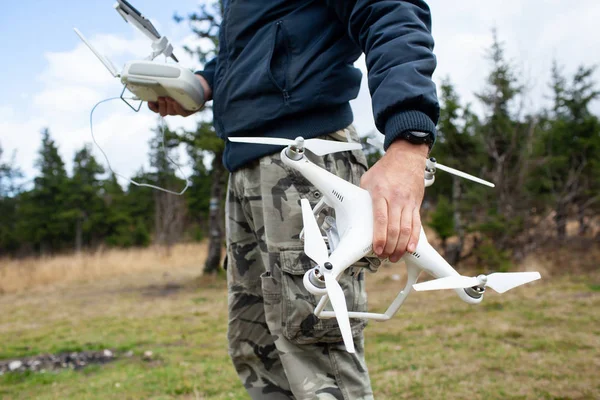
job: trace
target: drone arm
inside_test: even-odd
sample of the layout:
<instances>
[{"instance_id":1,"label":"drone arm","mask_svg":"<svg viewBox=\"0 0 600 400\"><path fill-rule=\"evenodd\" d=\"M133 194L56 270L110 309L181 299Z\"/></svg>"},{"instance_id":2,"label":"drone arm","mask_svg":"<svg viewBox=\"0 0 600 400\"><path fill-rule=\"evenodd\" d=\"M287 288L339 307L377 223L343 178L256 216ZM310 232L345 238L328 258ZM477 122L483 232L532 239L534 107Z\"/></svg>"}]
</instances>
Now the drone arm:
<instances>
[{"instance_id":1,"label":"drone arm","mask_svg":"<svg viewBox=\"0 0 600 400\"><path fill-rule=\"evenodd\" d=\"M426 271L435 278L441 278L451 276L461 276L428 242L422 226L417 249L412 253L406 253L402 258L408 263L414 263L422 270ZM481 302L483 296L476 299L470 296L462 289L455 289L458 296L464 301L470 304L477 304Z\"/></svg>"}]
</instances>

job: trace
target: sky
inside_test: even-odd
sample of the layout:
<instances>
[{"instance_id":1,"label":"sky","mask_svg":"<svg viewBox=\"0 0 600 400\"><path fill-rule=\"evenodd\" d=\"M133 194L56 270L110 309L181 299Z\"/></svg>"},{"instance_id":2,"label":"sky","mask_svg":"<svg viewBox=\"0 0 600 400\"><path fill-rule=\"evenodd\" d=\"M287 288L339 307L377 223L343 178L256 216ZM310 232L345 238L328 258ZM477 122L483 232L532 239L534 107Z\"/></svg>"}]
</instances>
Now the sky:
<instances>
[{"instance_id":1,"label":"sky","mask_svg":"<svg viewBox=\"0 0 600 400\"><path fill-rule=\"evenodd\" d=\"M95 46L119 67L129 60L146 57L150 51L150 41L122 19L112 7L113 0L82 1L78 0L23 0L12 2L6 0L0 9L0 49L5 60L0 66L0 79L3 95L0 99L0 146L4 149L3 162L14 153L17 165L30 180L36 173L35 162L41 141L41 131L48 127L70 172L75 151L92 142L90 128L90 111L97 102L120 94L121 86L76 36L72 28L77 27ZM492 28L496 29L510 59L529 90L527 107L532 111L548 104L548 85L552 60L556 59L569 77L580 64L590 66L600 63L600 37L597 24L600 19L600 2L596 0L454 0L429 0L438 66L433 79L439 84L446 76L453 82L463 102L471 102L477 111L478 104L473 94L484 87L489 64L484 56L492 41ZM144 106L139 113L135 113L119 100L101 104L94 114L93 128L98 143L106 153L113 169L122 175L131 176L143 166L147 169L148 141L160 120ZM132 4L151 20L160 32L171 40L181 64L193 69L202 67L181 49L183 43L194 43L196 39L185 24L176 24L172 18L175 13L184 15L198 8L199 0L176 0L168 2L156 0L132 0ZM361 93L352 103L358 133L365 134L375 129L366 81L366 69L362 58L355 64L364 71ZM166 122L170 128L194 128L198 116L187 117L167 117ZM94 147L94 154L107 166L98 148ZM593 110L600 115L600 104L594 103ZM180 148L181 162L185 162L184 150ZM600 79L600 71L594 78Z\"/></svg>"}]
</instances>

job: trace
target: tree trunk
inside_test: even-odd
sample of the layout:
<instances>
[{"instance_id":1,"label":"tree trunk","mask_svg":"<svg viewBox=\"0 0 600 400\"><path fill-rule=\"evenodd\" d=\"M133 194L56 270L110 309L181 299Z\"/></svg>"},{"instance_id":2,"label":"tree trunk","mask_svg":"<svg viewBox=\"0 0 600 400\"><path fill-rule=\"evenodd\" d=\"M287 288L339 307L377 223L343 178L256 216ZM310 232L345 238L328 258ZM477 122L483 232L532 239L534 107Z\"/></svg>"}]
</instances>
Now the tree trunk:
<instances>
[{"instance_id":1,"label":"tree trunk","mask_svg":"<svg viewBox=\"0 0 600 400\"><path fill-rule=\"evenodd\" d=\"M560 239L564 239L566 236L567 214L567 208L566 204L558 203L556 207L556 213L555 218L557 233L557 237Z\"/></svg>"},{"instance_id":2,"label":"tree trunk","mask_svg":"<svg viewBox=\"0 0 600 400\"><path fill-rule=\"evenodd\" d=\"M211 195L209 213L209 246L208 255L204 267L204 274L215 274L219 269L221 261L221 253L223 242L223 224L222 220L223 212L222 199L225 188L225 170L222 161L222 153L216 153L212 163L212 176Z\"/></svg>"},{"instance_id":3,"label":"tree trunk","mask_svg":"<svg viewBox=\"0 0 600 400\"><path fill-rule=\"evenodd\" d=\"M578 203L578 220L579 224L578 233L579 236L583 236L587 233L588 229L588 225L586 220L585 217L585 208L584 204L580 203L579 205Z\"/></svg>"},{"instance_id":4,"label":"tree trunk","mask_svg":"<svg viewBox=\"0 0 600 400\"><path fill-rule=\"evenodd\" d=\"M82 249L82 234L83 236L82 229L82 217L78 217L80 218L77 218L76 228L75 239L75 252L80 253Z\"/></svg>"},{"instance_id":5,"label":"tree trunk","mask_svg":"<svg viewBox=\"0 0 600 400\"><path fill-rule=\"evenodd\" d=\"M457 176L453 176L452 198L454 230L457 234L458 238L458 242L449 248L444 247L448 262L452 265L456 265L459 263L464 244L464 228L462 222L462 218L460 210L460 202L462 195L460 180Z\"/></svg>"}]
</instances>

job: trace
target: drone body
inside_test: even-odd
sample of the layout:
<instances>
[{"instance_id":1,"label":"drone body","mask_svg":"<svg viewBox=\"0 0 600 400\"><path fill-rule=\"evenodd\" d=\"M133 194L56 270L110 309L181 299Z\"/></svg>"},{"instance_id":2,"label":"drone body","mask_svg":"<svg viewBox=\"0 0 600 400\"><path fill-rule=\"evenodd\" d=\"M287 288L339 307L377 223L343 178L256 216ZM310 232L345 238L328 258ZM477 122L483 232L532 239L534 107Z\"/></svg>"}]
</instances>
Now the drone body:
<instances>
[{"instance_id":1,"label":"drone body","mask_svg":"<svg viewBox=\"0 0 600 400\"><path fill-rule=\"evenodd\" d=\"M461 276L428 242L422 227L418 244L414 252L405 254L402 259L407 264L407 284L383 314L348 311L343 291L338 282L340 274L364 257L373 256L372 246L373 226L372 200L369 192L340 178L311 162L304 154L305 148L318 155L361 148L361 144L298 138L294 141L287 139L261 138L230 138L231 141L280 145L288 146L281 151L281 158L284 164L296 170L321 191L323 197L313 210L306 198L301 200L304 229L304 252L318 265L304 274L304 285L309 292L322 296L314 311L318 318L337 318L347 351L354 352L354 345L351 333L349 318L364 318L382 321L388 320L396 313L412 290L454 289L461 300L475 305L482 301L486 285L501 293L514 287L541 278L538 272L494 274L488 276L470 277ZM335 209L335 224L324 224L329 242L329 250L318 225L316 218L325 205ZM434 158L427 161L425 185L429 186L433 183L436 164ZM438 279L417 284L418 277L423 270ZM490 186L494 185L458 171L461 176ZM334 311L324 310L329 300ZM444 170L454 173L453 169L442 166Z\"/></svg>"}]
</instances>

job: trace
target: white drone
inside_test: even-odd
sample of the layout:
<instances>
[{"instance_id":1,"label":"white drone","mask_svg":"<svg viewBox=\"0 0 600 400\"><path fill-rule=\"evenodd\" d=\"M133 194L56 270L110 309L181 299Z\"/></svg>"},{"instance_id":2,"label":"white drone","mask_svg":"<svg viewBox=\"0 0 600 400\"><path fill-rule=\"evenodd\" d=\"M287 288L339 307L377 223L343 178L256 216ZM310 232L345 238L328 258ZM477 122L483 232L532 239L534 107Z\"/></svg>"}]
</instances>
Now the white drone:
<instances>
[{"instance_id":1,"label":"white drone","mask_svg":"<svg viewBox=\"0 0 600 400\"><path fill-rule=\"evenodd\" d=\"M314 311L315 316L325 319L337 318L347 352L355 352L349 318L359 318L386 321L395 315L413 288L418 291L444 289L454 289L461 299L470 304L477 304L482 301L486 285L500 293L541 278L538 272L495 273L473 277L462 276L429 244L422 227L417 248L413 253L407 252L402 258L407 266L407 284L383 314L348 311L344 294L338 280L343 272L364 257L373 257L372 247L373 227L372 200L369 192L340 178L311 162L305 155L305 149L319 156L340 151L362 149L361 144L340 142L318 139L304 139L299 136L296 140L273 138L249 137L230 137L229 141L286 146L281 152L281 160L288 166L298 171L324 194L313 210L307 199L302 199L301 204L304 229L304 253L318 265L305 273L303 282L307 290L313 294L322 296ZM433 182L436 167L468 179L493 187L491 183L439 164L433 159L428 159L424 183L429 187ZM325 206L333 207L336 219L326 218L323 227L329 243L329 250L317 222L316 217ZM417 284L418 277L423 270L438 279ZM333 311L324 310L328 300L332 303Z\"/></svg>"}]
</instances>

